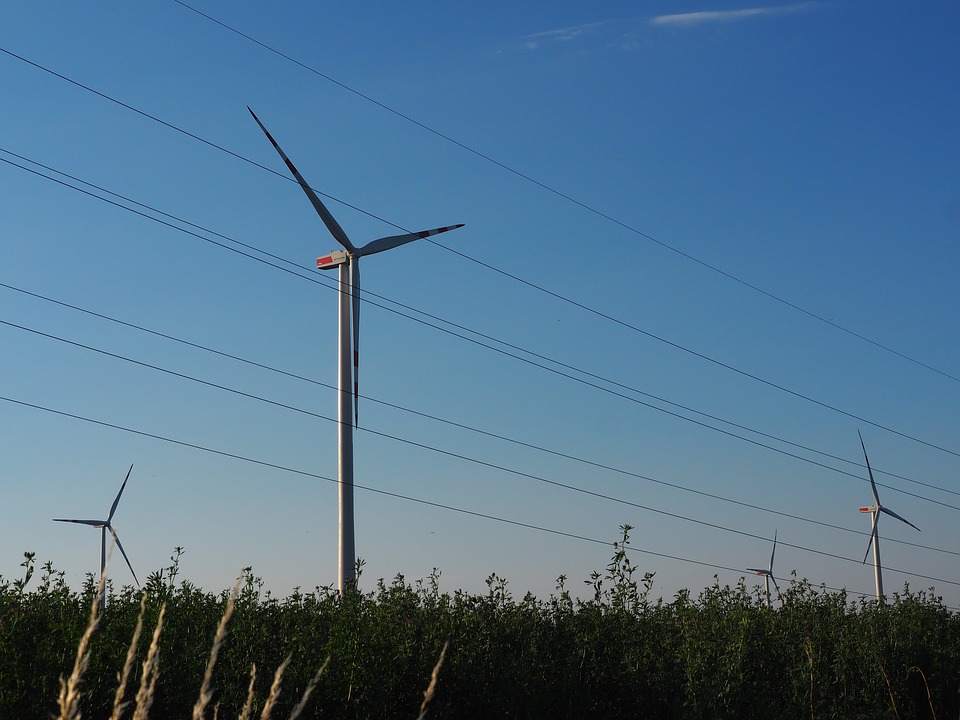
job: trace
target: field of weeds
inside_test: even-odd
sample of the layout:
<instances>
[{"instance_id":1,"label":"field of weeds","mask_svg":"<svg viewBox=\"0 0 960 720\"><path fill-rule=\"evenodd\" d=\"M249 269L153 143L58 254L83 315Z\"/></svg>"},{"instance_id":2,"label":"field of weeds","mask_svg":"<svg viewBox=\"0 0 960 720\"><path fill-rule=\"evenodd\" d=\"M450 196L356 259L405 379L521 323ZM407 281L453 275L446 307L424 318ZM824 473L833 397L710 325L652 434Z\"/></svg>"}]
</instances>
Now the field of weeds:
<instances>
[{"instance_id":1,"label":"field of weeds","mask_svg":"<svg viewBox=\"0 0 960 720\"><path fill-rule=\"evenodd\" d=\"M790 583L772 609L744 586L707 588L695 597L684 591L671 600L650 601L653 575L637 576L620 544L607 568L586 581L594 592L590 600L573 600L562 577L550 598L513 597L506 581L492 574L486 595L440 592L438 574L412 584L400 576L369 591L339 594L330 586L277 599L247 569L234 589L211 594L177 578L178 561L151 575L143 590L105 588L105 609L99 613L99 590L91 576L82 592L69 589L49 562L38 569L28 553L21 579L0 579L0 718L54 718L414 718L428 714L433 718L845 718L960 718L960 619L931 594L906 590L882 604L848 599L801 582Z\"/></svg>"}]
</instances>

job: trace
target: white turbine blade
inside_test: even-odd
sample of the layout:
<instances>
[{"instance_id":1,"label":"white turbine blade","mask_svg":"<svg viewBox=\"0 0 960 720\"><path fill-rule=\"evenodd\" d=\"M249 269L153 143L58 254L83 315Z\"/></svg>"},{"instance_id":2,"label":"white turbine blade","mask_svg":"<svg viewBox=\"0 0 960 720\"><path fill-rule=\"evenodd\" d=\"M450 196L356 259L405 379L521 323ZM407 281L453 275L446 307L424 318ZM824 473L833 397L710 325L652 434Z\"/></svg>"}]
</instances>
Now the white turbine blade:
<instances>
[{"instance_id":1,"label":"white turbine blade","mask_svg":"<svg viewBox=\"0 0 960 720\"><path fill-rule=\"evenodd\" d=\"M780 594L780 590L778 585L776 579L772 573L769 576L770 578L773 582L778 594Z\"/></svg>"},{"instance_id":2,"label":"white turbine blade","mask_svg":"<svg viewBox=\"0 0 960 720\"><path fill-rule=\"evenodd\" d=\"M314 191L305 180L286 155L263 124L248 105L249 111L268 139L277 151L290 171L294 176L328 229L336 240L349 252L353 252L355 249L344 231Z\"/></svg>"},{"instance_id":3,"label":"white turbine blade","mask_svg":"<svg viewBox=\"0 0 960 720\"><path fill-rule=\"evenodd\" d=\"M443 227L412 233L386 237L375 240L356 250L357 256L365 256L385 251L413 241L460 228L463 224Z\"/></svg>"},{"instance_id":4,"label":"white turbine blade","mask_svg":"<svg viewBox=\"0 0 960 720\"><path fill-rule=\"evenodd\" d=\"M136 582L139 588L140 584L135 572L123 547L115 530L110 525L110 529L113 539L125 560Z\"/></svg>"},{"instance_id":5,"label":"white turbine blade","mask_svg":"<svg viewBox=\"0 0 960 720\"><path fill-rule=\"evenodd\" d=\"M100 520L93 520L71 519L59 519L55 518L54 521L63 522L67 522L87 525L100 528L106 525L108 521Z\"/></svg>"},{"instance_id":6,"label":"white turbine blade","mask_svg":"<svg viewBox=\"0 0 960 720\"><path fill-rule=\"evenodd\" d=\"M909 525L915 529L919 531L921 530L912 523L893 511L883 506L879 507L879 511L887 514Z\"/></svg>"},{"instance_id":7,"label":"white turbine blade","mask_svg":"<svg viewBox=\"0 0 960 720\"><path fill-rule=\"evenodd\" d=\"M350 264L350 285L352 300L353 350L353 381L355 426L358 426L358 400L359 396L358 389L359 347L360 309L360 282L359 257L351 257Z\"/></svg>"},{"instance_id":8,"label":"white turbine blade","mask_svg":"<svg viewBox=\"0 0 960 720\"><path fill-rule=\"evenodd\" d=\"M133 464L132 463L118 493L112 505L107 521L108 525L110 521L111 521L117 507L120 498L124 490L133 468Z\"/></svg>"},{"instance_id":9,"label":"white turbine blade","mask_svg":"<svg viewBox=\"0 0 960 720\"><path fill-rule=\"evenodd\" d=\"M877 489L873 478L872 471L867 454L862 436L858 428L858 435L860 439L867 467L872 490L876 505L880 505Z\"/></svg>"},{"instance_id":10,"label":"white turbine blade","mask_svg":"<svg viewBox=\"0 0 960 720\"><path fill-rule=\"evenodd\" d=\"M760 575L762 576L767 574L767 571L763 569L751 568L747 568L747 571L757 573L755 574Z\"/></svg>"}]
</instances>

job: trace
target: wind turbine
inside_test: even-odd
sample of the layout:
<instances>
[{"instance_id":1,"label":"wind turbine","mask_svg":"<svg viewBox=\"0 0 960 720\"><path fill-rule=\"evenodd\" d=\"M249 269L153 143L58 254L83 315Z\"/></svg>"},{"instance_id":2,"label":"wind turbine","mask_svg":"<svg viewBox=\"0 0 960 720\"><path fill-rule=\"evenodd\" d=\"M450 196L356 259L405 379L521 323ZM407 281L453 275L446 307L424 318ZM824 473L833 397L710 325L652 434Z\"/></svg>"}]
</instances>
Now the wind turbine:
<instances>
[{"instance_id":1,"label":"wind turbine","mask_svg":"<svg viewBox=\"0 0 960 720\"><path fill-rule=\"evenodd\" d=\"M317 267L322 270L339 268L339 328L338 403L339 527L338 587L341 594L356 580L353 493L354 485L353 440L353 425L358 423L358 352L360 309L360 285L359 258L385 251L413 241L463 227L461 224L376 239L360 247L354 246L339 224L283 151L253 111L248 107L251 114L295 178L329 231L342 248L317 259Z\"/></svg>"},{"instance_id":2,"label":"wind turbine","mask_svg":"<svg viewBox=\"0 0 960 720\"><path fill-rule=\"evenodd\" d=\"M747 570L762 576L765 578L765 583L766 603L768 608L771 608L770 582L772 580L779 595L780 592L779 587L773 574L773 569L776 546L776 539L777 535L775 530L775 536L773 544L773 548L770 559L769 565L767 569L748 568Z\"/></svg>"},{"instance_id":3,"label":"wind turbine","mask_svg":"<svg viewBox=\"0 0 960 720\"><path fill-rule=\"evenodd\" d=\"M116 532L111 523L113 517L122 494L132 471L133 465L131 464L121 487L112 505L107 520L59 519L55 518L54 521L61 522L68 522L92 526L101 530L100 578L103 579L106 569L106 534L109 530L117 546L120 550L138 586L139 582L135 573ZM105 588L101 588L100 601L101 612L105 605Z\"/></svg>"},{"instance_id":4,"label":"wind turbine","mask_svg":"<svg viewBox=\"0 0 960 720\"><path fill-rule=\"evenodd\" d=\"M885 507L880 503L876 486L862 436L858 429L858 434L864 454L875 504L871 506L866 506L859 509L861 513L870 513L872 529L871 536L863 561L864 565L872 545L873 550L877 601L880 602L883 595L881 562L880 555L878 529L879 513L885 513L909 525L920 532L920 529L904 518L891 510Z\"/></svg>"}]
</instances>

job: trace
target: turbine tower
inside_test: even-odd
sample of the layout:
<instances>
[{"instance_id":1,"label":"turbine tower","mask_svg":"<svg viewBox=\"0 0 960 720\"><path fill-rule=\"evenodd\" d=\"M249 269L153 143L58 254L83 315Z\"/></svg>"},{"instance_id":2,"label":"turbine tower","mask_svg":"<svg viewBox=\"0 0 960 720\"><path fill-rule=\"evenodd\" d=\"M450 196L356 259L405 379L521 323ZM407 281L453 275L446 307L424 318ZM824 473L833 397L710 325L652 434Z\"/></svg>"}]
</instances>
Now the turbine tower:
<instances>
[{"instance_id":1,"label":"turbine tower","mask_svg":"<svg viewBox=\"0 0 960 720\"><path fill-rule=\"evenodd\" d=\"M876 486L862 436L858 429L858 434L864 454L875 503L871 506L864 506L859 509L861 513L871 513L871 537L863 561L864 565L872 545L874 558L876 597L881 603L883 594L881 561L880 554L878 528L879 515L883 513L893 517L920 531L918 527L893 511L885 507L880 503Z\"/></svg>"},{"instance_id":2,"label":"turbine tower","mask_svg":"<svg viewBox=\"0 0 960 720\"><path fill-rule=\"evenodd\" d=\"M780 590L773 573L773 569L776 546L776 539L777 535L775 530L775 536L773 544L773 548L770 559L768 569L747 568L747 570L755 573L764 577L765 581L766 607L771 608L770 581L772 580L779 596Z\"/></svg>"},{"instance_id":3,"label":"turbine tower","mask_svg":"<svg viewBox=\"0 0 960 720\"><path fill-rule=\"evenodd\" d=\"M354 477L353 426L358 423L358 390L360 295L359 258L385 251L413 241L462 227L462 224L376 239L360 247L354 245L312 188L307 183L253 111L248 107L251 114L298 183L333 237L343 248L317 259L318 269L339 269L339 305L338 421L339 541L338 570L338 590L342 595L356 580L356 563L353 501Z\"/></svg>"},{"instance_id":4,"label":"turbine tower","mask_svg":"<svg viewBox=\"0 0 960 720\"><path fill-rule=\"evenodd\" d=\"M110 510L106 520L60 519L55 518L54 521L61 522L67 522L92 526L101 529L100 578L104 579L106 568L106 534L108 530L124 558L138 586L140 585L136 575L120 541L117 533L111 523L119 501L132 471L133 465L131 465ZM101 586L100 595L100 611L102 612L105 606L105 586Z\"/></svg>"}]
</instances>

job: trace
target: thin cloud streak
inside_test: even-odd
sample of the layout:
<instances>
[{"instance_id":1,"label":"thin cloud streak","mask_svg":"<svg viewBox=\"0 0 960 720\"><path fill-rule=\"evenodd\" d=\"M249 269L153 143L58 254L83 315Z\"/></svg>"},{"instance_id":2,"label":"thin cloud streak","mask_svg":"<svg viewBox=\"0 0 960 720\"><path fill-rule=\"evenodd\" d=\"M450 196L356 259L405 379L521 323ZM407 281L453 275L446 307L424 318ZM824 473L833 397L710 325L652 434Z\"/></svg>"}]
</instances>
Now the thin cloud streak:
<instances>
[{"instance_id":1,"label":"thin cloud streak","mask_svg":"<svg viewBox=\"0 0 960 720\"><path fill-rule=\"evenodd\" d=\"M527 49L534 50L539 48L542 42L568 42L574 40L589 31L607 24L610 21L599 21L601 22L586 23L581 25L535 33L523 37L523 47Z\"/></svg>"},{"instance_id":2,"label":"thin cloud streak","mask_svg":"<svg viewBox=\"0 0 960 720\"><path fill-rule=\"evenodd\" d=\"M697 24L721 22L733 22L759 16L780 15L792 13L812 7L815 3L806 2L787 6L747 8L738 10L720 11L707 11L657 16L650 20L651 25L689 26Z\"/></svg>"}]
</instances>

